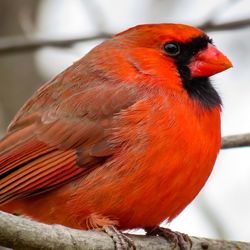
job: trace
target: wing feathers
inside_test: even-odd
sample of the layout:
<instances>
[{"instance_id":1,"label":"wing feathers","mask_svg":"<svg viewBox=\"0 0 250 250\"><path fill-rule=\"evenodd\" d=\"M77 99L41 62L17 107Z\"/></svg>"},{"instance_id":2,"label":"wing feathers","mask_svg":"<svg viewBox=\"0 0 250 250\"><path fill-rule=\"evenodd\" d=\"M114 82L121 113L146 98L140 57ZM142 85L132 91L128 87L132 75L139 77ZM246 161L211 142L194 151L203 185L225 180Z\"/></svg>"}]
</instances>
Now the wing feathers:
<instances>
[{"instance_id":1,"label":"wing feathers","mask_svg":"<svg viewBox=\"0 0 250 250\"><path fill-rule=\"evenodd\" d=\"M7 200L11 197L13 198L19 195L27 192L31 193L35 189L43 188L46 181L47 186L53 186L58 183L58 179L60 176L60 183L63 183L63 179L65 178L64 171L73 173L77 174L83 171L75 165L76 159L76 153L72 150L67 152L59 151L55 151L41 157L35 160L2 179L1 178L0 185L0 203L1 203ZM79 171L72 171L72 166Z\"/></svg>"},{"instance_id":2,"label":"wing feathers","mask_svg":"<svg viewBox=\"0 0 250 250\"><path fill-rule=\"evenodd\" d=\"M136 87L119 84L109 84L93 82L93 86L90 82L85 90L83 83L74 90L73 83L68 85L70 89L62 84L60 78L55 78L56 81L39 90L23 107L18 113L9 127L8 134L0 142L0 204L4 203L17 198L21 198L38 194L53 189L85 174L100 166L113 155L115 149L114 145L110 142L114 128L118 118L117 114L123 110L138 102L138 97L142 98L143 95L138 95ZM57 95L56 99L50 96Z\"/></svg>"},{"instance_id":3,"label":"wing feathers","mask_svg":"<svg viewBox=\"0 0 250 250\"><path fill-rule=\"evenodd\" d=\"M27 140L26 142L22 142L15 145L15 148L7 150L0 154L0 178L2 178L1 174L2 175L6 173L16 167L20 166L25 163L43 154L45 154L53 149L52 147L49 147L45 145L45 144L34 139L30 139L32 140Z\"/></svg>"}]
</instances>

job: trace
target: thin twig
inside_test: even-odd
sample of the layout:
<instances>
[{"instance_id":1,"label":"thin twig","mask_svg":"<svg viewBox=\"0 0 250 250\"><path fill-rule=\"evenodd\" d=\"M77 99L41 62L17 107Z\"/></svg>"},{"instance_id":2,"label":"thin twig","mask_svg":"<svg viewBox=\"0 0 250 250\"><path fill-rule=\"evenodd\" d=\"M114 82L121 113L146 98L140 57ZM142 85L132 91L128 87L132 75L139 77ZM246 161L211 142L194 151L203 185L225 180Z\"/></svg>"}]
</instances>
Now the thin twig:
<instances>
[{"instance_id":1,"label":"thin twig","mask_svg":"<svg viewBox=\"0 0 250 250\"><path fill-rule=\"evenodd\" d=\"M64 249L71 250L82 249L89 250L87 249L114 250L114 245L110 237L101 232L93 231L83 231L72 229L58 225L48 225L29 220L28 219L15 216L2 212L0 212L0 241L1 245L12 248L16 250L26 249L27 250L41 249L52 250L60 250ZM204 249L215 250L221 250L225 249L238 250L238 249L245 250L250 249L250 243L238 242L191 237L193 243L192 250L200 250ZM164 239L160 237L156 237L139 235L133 235L129 234L128 236L134 241L137 250L143 249L160 250L176 250L180 248L172 243L169 243Z\"/></svg>"},{"instance_id":2,"label":"thin twig","mask_svg":"<svg viewBox=\"0 0 250 250\"><path fill-rule=\"evenodd\" d=\"M101 34L100 34L88 37L84 37L65 39L56 39L34 38L28 37L30 38L20 37L14 37L4 38L0 39L0 54L13 53L31 51L44 47L49 46L63 47L67 47L75 43L79 42L83 42L95 40L100 39L106 39L111 37L112 35L107 33L103 33Z\"/></svg>"},{"instance_id":3,"label":"thin twig","mask_svg":"<svg viewBox=\"0 0 250 250\"><path fill-rule=\"evenodd\" d=\"M224 1L217 3L216 6L209 11L208 10L207 17L200 26L201 27L206 27L216 23L216 18L220 17L224 12L226 10L229 8L232 8L236 1L230 0L224 0Z\"/></svg>"},{"instance_id":4,"label":"thin twig","mask_svg":"<svg viewBox=\"0 0 250 250\"><path fill-rule=\"evenodd\" d=\"M199 28L207 32L216 31L225 31L238 29L245 28L250 26L250 18L245 18L247 19L238 20L222 23L215 23L211 21L209 22L207 22L199 26Z\"/></svg>"},{"instance_id":5,"label":"thin twig","mask_svg":"<svg viewBox=\"0 0 250 250\"><path fill-rule=\"evenodd\" d=\"M212 205L206 198L203 194L201 194L196 198L198 202L198 203L202 213L203 213L206 220L210 225L213 229L214 233L220 238L224 238L228 235L228 228L224 225L221 217L217 212L216 210Z\"/></svg>"},{"instance_id":6,"label":"thin twig","mask_svg":"<svg viewBox=\"0 0 250 250\"><path fill-rule=\"evenodd\" d=\"M104 11L101 7L100 9L99 3L98 3L94 0L91 1L87 0L82 0L82 2L85 8L86 8L86 12L88 15L91 21L94 25L98 32L104 32L106 28L106 19L104 13Z\"/></svg>"},{"instance_id":7,"label":"thin twig","mask_svg":"<svg viewBox=\"0 0 250 250\"><path fill-rule=\"evenodd\" d=\"M47 46L67 47L75 43L80 42L92 41L93 40L111 38L112 34L107 33L104 33L88 37L84 37L65 39L54 39L34 38L28 37L30 38L20 37L8 37L0 39L0 54L14 53L21 52L31 51ZM238 29L243 28L250 26L250 18L239 20L217 24L212 22L204 23L198 27L206 31L222 31Z\"/></svg>"},{"instance_id":8,"label":"thin twig","mask_svg":"<svg viewBox=\"0 0 250 250\"><path fill-rule=\"evenodd\" d=\"M221 13L222 13L227 9L230 7L231 9L235 3L239 1L229 0L227 0L219 4L212 10L208 16L208 18L198 27L201 29L207 31L205 32L216 31L223 31L232 30L236 29L243 28L250 26L250 18L221 23L217 23L216 20L217 17L220 17Z\"/></svg>"},{"instance_id":9,"label":"thin twig","mask_svg":"<svg viewBox=\"0 0 250 250\"><path fill-rule=\"evenodd\" d=\"M241 134L228 136L224 136L222 139L222 149L226 149L230 148L241 147L250 146L250 133L245 133L247 134Z\"/></svg>"}]
</instances>

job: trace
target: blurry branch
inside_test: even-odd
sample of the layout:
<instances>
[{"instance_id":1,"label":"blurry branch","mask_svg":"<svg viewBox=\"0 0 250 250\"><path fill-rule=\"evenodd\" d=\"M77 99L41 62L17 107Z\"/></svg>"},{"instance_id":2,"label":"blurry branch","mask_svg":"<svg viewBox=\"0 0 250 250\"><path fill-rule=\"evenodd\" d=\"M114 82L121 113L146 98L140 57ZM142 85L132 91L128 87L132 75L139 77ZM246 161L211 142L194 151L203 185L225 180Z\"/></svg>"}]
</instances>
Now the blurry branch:
<instances>
[{"instance_id":1,"label":"blurry branch","mask_svg":"<svg viewBox=\"0 0 250 250\"><path fill-rule=\"evenodd\" d=\"M220 23L216 23L213 21L208 21L203 24L200 25L199 28L207 32L216 31L223 31L239 29L244 28L250 26L250 18L246 18L246 19L232 21L230 22Z\"/></svg>"},{"instance_id":2,"label":"blurry branch","mask_svg":"<svg viewBox=\"0 0 250 250\"><path fill-rule=\"evenodd\" d=\"M199 26L199 28L206 31L206 32L215 31L224 31L238 29L244 28L250 26L250 18L249 18L221 23L216 23L216 18L221 16L222 13L226 10L233 7L234 4L239 2L239 0L235 1L236 0L224 0L213 8L208 15L207 19Z\"/></svg>"},{"instance_id":3,"label":"blurry branch","mask_svg":"<svg viewBox=\"0 0 250 250\"><path fill-rule=\"evenodd\" d=\"M114 250L114 245L110 237L105 234L106 233L95 231L83 231L72 229L59 225L50 225L44 224L2 212L0 212L0 241L2 246L9 247L18 250L26 249L27 250L37 250L41 249L54 250L60 250L64 249L71 250L82 249L89 250L87 249ZM245 250L250 249L250 243L242 242L238 242L191 237L193 243L192 250L200 250L204 249L215 250L220 250L227 249L236 250L240 249ZM160 250L177 250L179 247L169 243L161 237L137 235L133 235L129 234L129 237L134 241L137 250L143 249Z\"/></svg>"},{"instance_id":4,"label":"blurry branch","mask_svg":"<svg viewBox=\"0 0 250 250\"><path fill-rule=\"evenodd\" d=\"M110 38L113 34L105 33L101 33L93 36L65 39L50 39L34 38L28 37L30 38L20 37L9 37L0 39L0 54L13 53L31 51L47 46L66 47L78 42L83 42L95 40L100 39L105 39ZM238 29L250 26L250 18L239 20L217 24L216 25L213 21L209 20L198 27L206 31L222 31Z\"/></svg>"},{"instance_id":5,"label":"blurry branch","mask_svg":"<svg viewBox=\"0 0 250 250\"><path fill-rule=\"evenodd\" d=\"M206 17L205 20L201 25L198 26L202 29L207 31L211 31L208 29L212 28L213 30L214 26L216 26L216 30L221 29L220 24L216 24L216 18L221 16L222 13L226 10L230 8L234 5L236 1L232 0L225 0L218 3L217 3L215 7L211 9L207 15L207 19ZM226 30L228 26L228 23L226 23ZM230 23L229 27L231 28L232 25ZM223 25L224 27L224 24Z\"/></svg>"},{"instance_id":6,"label":"blurry branch","mask_svg":"<svg viewBox=\"0 0 250 250\"><path fill-rule=\"evenodd\" d=\"M82 2L87 11L87 13L92 22L95 26L98 31L99 32L103 32L105 29L106 23L105 14L104 16L103 10L98 4L95 0L90 1L88 0L82 0Z\"/></svg>"},{"instance_id":7,"label":"blurry branch","mask_svg":"<svg viewBox=\"0 0 250 250\"><path fill-rule=\"evenodd\" d=\"M200 194L197 198L198 202L202 212L205 216L208 223L210 224L214 231L217 236L218 237L222 239L227 237L228 233L228 228L226 227L225 226L222 220L220 215L218 214L210 203L203 194Z\"/></svg>"},{"instance_id":8,"label":"blurry branch","mask_svg":"<svg viewBox=\"0 0 250 250\"><path fill-rule=\"evenodd\" d=\"M33 31L34 33L34 22L32 21L31 14L31 9L26 8L22 8L21 10L20 8L19 19L20 27L23 33L26 35L32 34Z\"/></svg>"},{"instance_id":9,"label":"blurry branch","mask_svg":"<svg viewBox=\"0 0 250 250\"><path fill-rule=\"evenodd\" d=\"M84 37L65 39L54 39L34 38L28 37L30 38L20 37L14 37L4 38L0 39L0 54L23 52L32 51L43 47L50 46L63 47L67 47L75 43L80 42L84 42L91 41L99 39L106 39L111 37L113 35L106 33L100 33L100 34L88 37Z\"/></svg>"},{"instance_id":10,"label":"blurry branch","mask_svg":"<svg viewBox=\"0 0 250 250\"><path fill-rule=\"evenodd\" d=\"M248 134L242 134L236 135L226 136L222 138L222 149L226 149L230 148L239 147L250 146L250 133L246 133Z\"/></svg>"}]
</instances>

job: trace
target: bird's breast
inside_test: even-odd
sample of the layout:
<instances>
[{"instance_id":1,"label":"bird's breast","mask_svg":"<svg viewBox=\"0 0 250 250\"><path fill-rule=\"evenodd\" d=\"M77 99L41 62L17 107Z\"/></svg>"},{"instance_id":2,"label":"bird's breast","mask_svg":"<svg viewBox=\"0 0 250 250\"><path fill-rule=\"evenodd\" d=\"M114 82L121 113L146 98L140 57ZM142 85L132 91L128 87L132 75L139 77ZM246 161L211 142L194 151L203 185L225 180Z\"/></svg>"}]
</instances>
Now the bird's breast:
<instances>
[{"instance_id":1,"label":"bird's breast","mask_svg":"<svg viewBox=\"0 0 250 250\"><path fill-rule=\"evenodd\" d=\"M194 198L204 185L212 170L220 145L220 108L212 110L204 110L192 102L183 103L169 100L166 103L162 97L151 102L143 101L121 115L117 128L113 135L113 139L116 143L121 142L120 150L116 152L111 160L102 168L92 172L83 183L84 189L91 190L84 199L88 199L91 209L118 219L121 228L129 228L154 226L166 219L171 220L181 212Z\"/></svg>"}]
</instances>

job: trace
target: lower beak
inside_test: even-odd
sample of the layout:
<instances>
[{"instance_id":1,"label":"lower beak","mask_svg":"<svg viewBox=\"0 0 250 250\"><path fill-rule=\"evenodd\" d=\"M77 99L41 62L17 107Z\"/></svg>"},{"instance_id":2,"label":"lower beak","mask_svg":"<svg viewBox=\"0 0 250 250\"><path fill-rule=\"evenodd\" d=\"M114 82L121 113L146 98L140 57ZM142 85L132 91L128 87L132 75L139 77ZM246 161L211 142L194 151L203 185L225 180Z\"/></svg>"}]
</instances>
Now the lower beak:
<instances>
[{"instance_id":1,"label":"lower beak","mask_svg":"<svg viewBox=\"0 0 250 250\"><path fill-rule=\"evenodd\" d=\"M221 52L214 46L210 43L207 48L201 51L196 55L193 58L188 66L189 66L191 73L192 78L197 77L208 77L228 69L232 67L233 66L229 59Z\"/></svg>"}]
</instances>

